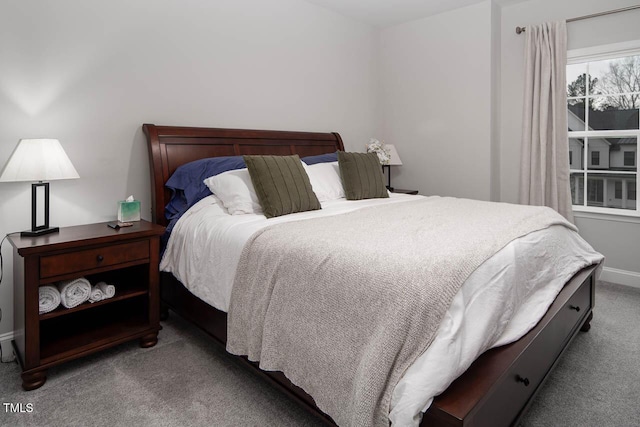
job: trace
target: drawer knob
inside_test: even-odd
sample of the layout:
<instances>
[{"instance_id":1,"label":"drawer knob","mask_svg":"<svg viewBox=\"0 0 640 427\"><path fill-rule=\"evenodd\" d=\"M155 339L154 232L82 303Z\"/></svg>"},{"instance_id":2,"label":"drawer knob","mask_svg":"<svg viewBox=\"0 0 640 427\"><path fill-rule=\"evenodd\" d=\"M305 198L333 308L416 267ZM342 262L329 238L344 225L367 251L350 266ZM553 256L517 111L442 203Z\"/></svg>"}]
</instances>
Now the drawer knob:
<instances>
[{"instance_id":1,"label":"drawer knob","mask_svg":"<svg viewBox=\"0 0 640 427\"><path fill-rule=\"evenodd\" d=\"M102 262L104 259L105 258L101 255L97 255L97 260L98 262Z\"/></svg>"},{"instance_id":2,"label":"drawer knob","mask_svg":"<svg viewBox=\"0 0 640 427\"><path fill-rule=\"evenodd\" d=\"M575 310L576 312L580 312L580 308L579 306L575 306L571 305L568 307L572 310Z\"/></svg>"},{"instance_id":3,"label":"drawer knob","mask_svg":"<svg viewBox=\"0 0 640 427\"><path fill-rule=\"evenodd\" d=\"M524 378L519 375L516 375L516 381L518 382L522 382L525 386L529 386L530 382L528 378Z\"/></svg>"}]
</instances>

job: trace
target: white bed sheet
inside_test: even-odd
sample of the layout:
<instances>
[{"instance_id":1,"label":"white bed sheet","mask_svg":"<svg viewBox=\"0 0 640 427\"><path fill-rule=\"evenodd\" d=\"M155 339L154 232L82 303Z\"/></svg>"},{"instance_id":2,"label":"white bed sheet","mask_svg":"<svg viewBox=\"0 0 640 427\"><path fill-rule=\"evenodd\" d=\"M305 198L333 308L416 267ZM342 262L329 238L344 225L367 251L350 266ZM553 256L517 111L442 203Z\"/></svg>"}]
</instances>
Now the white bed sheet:
<instances>
[{"instance_id":1,"label":"white bed sheet","mask_svg":"<svg viewBox=\"0 0 640 427\"><path fill-rule=\"evenodd\" d=\"M389 418L394 426L417 426L424 411L431 405L433 398L446 389L453 380L463 373L478 356L488 349L515 341L528 332L544 314L564 284L580 269L602 261L602 255L596 252L576 233L561 226L555 226L526 235L513 241L484 263L469 277L455 297L441 324L432 344L405 373L393 392ZM358 201L336 200L322 203L322 210L305 212L268 219L261 214L228 215L215 196L205 198L192 207L175 225L160 265L161 270L173 273L194 295L220 310L227 312L235 273L244 244L254 232L273 224L342 213L373 205L409 201L421 196L398 194L391 194L390 199L373 199Z\"/></svg>"}]
</instances>

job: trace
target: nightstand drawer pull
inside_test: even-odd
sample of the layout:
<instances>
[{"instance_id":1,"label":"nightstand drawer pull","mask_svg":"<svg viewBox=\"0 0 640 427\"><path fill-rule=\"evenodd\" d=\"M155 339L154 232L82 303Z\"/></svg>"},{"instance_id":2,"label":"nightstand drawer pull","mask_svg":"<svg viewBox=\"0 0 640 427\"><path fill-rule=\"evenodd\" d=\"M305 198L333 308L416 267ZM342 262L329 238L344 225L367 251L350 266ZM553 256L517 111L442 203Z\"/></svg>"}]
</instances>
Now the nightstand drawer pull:
<instances>
[{"instance_id":1,"label":"nightstand drawer pull","mask_svg":"<svg viewBox=\"0 0 640 427\"><path fill-rule=\"evenodd\" d=\"M104 259L105 258L101 255L97 255L96 259L97 259L98 262L102 262Z\"/></svg>"},{"instance_id":2,"label":"nightstand drawer pull","mask_svg":"<svg viewBox=\"0 0 640 427\"><path fill-rule=\"evenodd\" d=\"M571 305L569 307L571 310L575 310L576 312L580 312L580 307L578 306Z\"/></svg>"},{"instance_id":3,"label":"nightstand drawer pull","mask_svg":"<svg viewBox=\"0 0 640 427\"><path fill-rule=\"evenodd\" d=\"M517 382L521 382L526 386L528 386L530 383L529 379L525 377L526 378L521 377L520 375L516 375L516 380Z\"/></svg>"}]
</instances>

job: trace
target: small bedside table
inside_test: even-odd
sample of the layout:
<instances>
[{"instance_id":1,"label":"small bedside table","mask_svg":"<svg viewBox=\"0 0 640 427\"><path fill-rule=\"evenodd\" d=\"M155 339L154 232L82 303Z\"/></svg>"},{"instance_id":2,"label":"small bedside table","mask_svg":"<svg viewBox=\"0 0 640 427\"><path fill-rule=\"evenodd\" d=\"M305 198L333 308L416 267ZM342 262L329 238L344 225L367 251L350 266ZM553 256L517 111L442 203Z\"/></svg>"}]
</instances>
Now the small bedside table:
<instances>
[{"instance_id":1,"label":"small bedside table","mask_svg":"<svg viewBox=\"0 0 640 427\"><path fill-rule=\"evenodd\" d=\"M391 192L396 193L406 194L413 195L417 195L419 191L417 190L411 190L403 189L393 188L393 190L390 190Z\"/></svg>"},{"instance_id":2,"label":"small bedside table","mask_svg":"<svg viewBox=\"0 0 640 427\"><path fill-rule=\"evenodd\" d=\"M132 226L115 230L102 223L60 228L59 233L36 237L9 236L13 248L14 300L14 322L15 336L12 343L22 370L22 385L25 390L33 390L45 384L47 368L135 339L140 339L140 347L150 347L156 344L159 328L159 237L164 231L163 227L144 221L138 221ZM39 286L84 276L93 284L103 280L116 287L115 297L92 303L86 302L76 307L68 309L61 305L49 313L39 314Z\"/></svg>"}]
</instances>

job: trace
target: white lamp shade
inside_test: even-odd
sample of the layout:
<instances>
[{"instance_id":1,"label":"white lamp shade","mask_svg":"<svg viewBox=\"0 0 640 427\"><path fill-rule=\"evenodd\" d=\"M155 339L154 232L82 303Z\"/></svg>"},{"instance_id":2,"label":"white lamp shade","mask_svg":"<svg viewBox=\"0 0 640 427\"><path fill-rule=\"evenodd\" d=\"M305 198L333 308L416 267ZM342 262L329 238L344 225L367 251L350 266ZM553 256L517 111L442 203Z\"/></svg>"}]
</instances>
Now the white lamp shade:
<instances>
[{"instance_id":1,"label":"white lamp shade","mask_svg":"<svg viewBox=\"0 0 640 427\"><path fill-rule=\"evenodd\" d=\"M402 165L402 162L398 153L394 146L394 145L389 144L385 144L385 148L389 149L390 155L390 160L388 164L391 165Z\"/></svg>"},{"instance_id":2,"label":"white lamp shade","mask_svg":"<svg viewBox=\"0 0 640 427\"><path fill-rule=\"evenodd\" d=\"M0 182L37 181L46 181L79 178L79 175L66 154L59 141L55 139L21 139L6 164L0 176Z\"/></svg>"}]
</instances>

